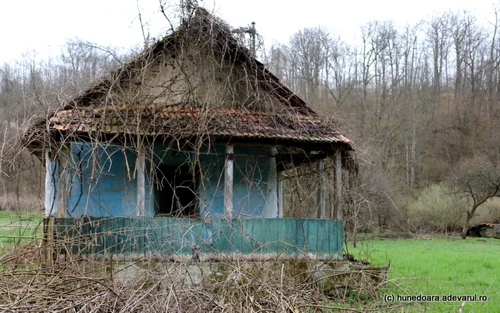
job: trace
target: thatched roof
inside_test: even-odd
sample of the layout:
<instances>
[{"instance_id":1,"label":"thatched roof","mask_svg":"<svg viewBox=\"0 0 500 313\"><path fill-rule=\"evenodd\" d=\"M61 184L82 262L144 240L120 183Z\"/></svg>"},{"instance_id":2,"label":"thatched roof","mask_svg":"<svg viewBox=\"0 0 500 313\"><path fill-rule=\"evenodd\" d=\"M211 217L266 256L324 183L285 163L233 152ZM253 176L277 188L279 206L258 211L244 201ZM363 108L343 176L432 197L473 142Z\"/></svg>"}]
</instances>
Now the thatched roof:
<instances>
[{"instance_id":1,"label":"thatched roof","mask_svg":"<svg viewBox=\"0 0 500 313\"><path fill-rule=\"evenodd\" d=\"M32 127L26 136L42 145L48 129L50 137L65 138L71 137L105 135L130 135L161 136L191 138L201 135L224 140L262 140L286 145L296 143L336 147L348 150L352 149L350 141L337 130L321 122L316 113L297 95L288 88L232 36L231 30L227 25L210 14L204 9L198 8L193 16L187 20L173 33L160 40L129 62L103 78L90 88L72 99L64 107ZM223 63L229 64L249 75L251 82L250 89L262 91L265 95L249 105L239 103L229 106L212 103L200 103L188 97L186 101L176 102L164 96L162 101L152 101L138 100L134 102L120 103L120 97L110 96L110 91L125 86L132 86L140 90L142 82L136 77L147 67L162 66L163 58L177 59L184 45L189 45L195 49L207 51Z\"/></svg>"}]
</instances>

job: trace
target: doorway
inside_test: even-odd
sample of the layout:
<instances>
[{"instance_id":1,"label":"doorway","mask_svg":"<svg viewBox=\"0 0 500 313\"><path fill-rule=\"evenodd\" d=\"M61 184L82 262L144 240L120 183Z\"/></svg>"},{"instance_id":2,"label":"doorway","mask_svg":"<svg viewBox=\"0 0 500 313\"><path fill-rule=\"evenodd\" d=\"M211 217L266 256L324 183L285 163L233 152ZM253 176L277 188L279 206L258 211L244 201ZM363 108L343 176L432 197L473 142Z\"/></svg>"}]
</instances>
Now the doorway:
<instances>
[{"instance_id":1,"label":"doorway","mask_svg":"<svg viewBox=\"0 0 500 313\"><path fill-rule=\"evenodd\" d=\"M158 175L156 202L156 214L163 216L190 217L194 217L198 215L196 189L197 173L193 173L191 169L188 165L174 166L160 166L158 170Z\"/></svg>"}]
</instances>

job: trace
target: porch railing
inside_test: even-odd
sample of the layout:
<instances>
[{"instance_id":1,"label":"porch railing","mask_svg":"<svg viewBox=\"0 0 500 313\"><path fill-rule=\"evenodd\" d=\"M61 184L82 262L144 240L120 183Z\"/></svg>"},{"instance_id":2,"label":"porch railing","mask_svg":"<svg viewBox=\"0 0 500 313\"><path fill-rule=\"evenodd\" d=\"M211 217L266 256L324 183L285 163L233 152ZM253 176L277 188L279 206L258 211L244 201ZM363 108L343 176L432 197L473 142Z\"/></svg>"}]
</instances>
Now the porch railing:
<instances>
[{"instance_id":1,"label":"porch railing","mask_svg":"<svg viewBox=\"0 0 500 313\"><path fill-rule=\"evenodd\" d=\"M304 258L319 259L336 259L342 257L342 222L335 220L276 218L272 219L214 219L210 221L165 217L99 217L55 218L45 219L45 235L46 259L63 254L70 254L74 256L122 259L147 258L197 260L246 259L271 260Z\"/></svg>"}]
</instances>

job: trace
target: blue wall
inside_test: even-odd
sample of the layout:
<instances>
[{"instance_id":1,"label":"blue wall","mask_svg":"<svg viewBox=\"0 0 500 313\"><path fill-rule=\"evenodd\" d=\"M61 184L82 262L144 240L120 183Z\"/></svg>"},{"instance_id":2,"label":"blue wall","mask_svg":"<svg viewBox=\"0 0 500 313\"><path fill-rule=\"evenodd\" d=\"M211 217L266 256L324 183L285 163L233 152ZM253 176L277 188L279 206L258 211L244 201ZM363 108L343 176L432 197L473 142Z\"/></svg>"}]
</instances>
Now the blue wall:
<instances>
[{"instance_id":1,"label":"blue wall","mask_svg":"<svg viewBox=\"0 0 500 313\"><path fill-rule=\"evenodd\" d=\"M69 217L85 215L92 216L136 216L137 183L134 173L137 154L131 149L113 145L97 145L89 143L77 142L71 144L68 181L69 191L67 212ZM235 146L234 179L233 204L235 217L262 216L268 200L270 187L268 181L271 167L270 148L262 147L247 147ZM209 213L213 218L224 214L224 180L225 146L212 146L201 149L199 160L200 178L197 185L197 191L200 214L204 216ZM146 174L145 216L151 216L155 214L155 192L156 186L151 177L158 167L162 165L174 165L178 166L186 162L193 162L195 154L176 153L157 143L154 148L154 164L146 164ZM272 205L277 206L277 202Z\"/></svg>"},{"instance_id":2,"label":"blue wall","mask_svg":"<svg viewBox=\"0 0 500 313\"><path fill-rule=\"evenodd\" d=\"M235 217L262 216L266 204L269 197L269 192L268 179L270 172L270 148L260 148L235 146L234 151L235 155L233 171L233 204ZM225 146L217 146L211 148L208 155L201 155L200 160L204 167L205 176L198 188L198 192L200 197L201 212L210 212L211 216L217 217L224 214L224 180Z\"/></svg>"},{"instance_id":3,"label":"blue wall","mask_svg":"<svg viewBox=\"0 0 500 313\"><path fill-rule=\"evenodd\" d=\"M69 192L67 212L69 216L79 216L83 215L98 216L136 216L137 183L134 177L135 162L137 157L135 152L119 146L109 145L105 148L101 145L97 146L89 143L71 143L68 181ZM153 207L151 198L147 192L145 204L145 215L153 215Z\"/></svg>"}]
</instances>

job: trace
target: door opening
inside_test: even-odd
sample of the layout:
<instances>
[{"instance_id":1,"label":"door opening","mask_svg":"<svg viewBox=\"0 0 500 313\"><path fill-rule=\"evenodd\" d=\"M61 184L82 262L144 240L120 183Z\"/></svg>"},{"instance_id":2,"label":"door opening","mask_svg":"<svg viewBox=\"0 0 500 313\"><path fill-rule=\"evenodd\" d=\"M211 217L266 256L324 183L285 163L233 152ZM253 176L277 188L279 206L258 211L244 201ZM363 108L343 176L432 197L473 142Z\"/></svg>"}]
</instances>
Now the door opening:
<instances>
[{"instance_id":1,"label":"door opening","mask_svg":"<svg viewBox=\"0 0 500 313\"><path fill-rule=\"evenodd\" d=\"M196 190L196 178L197 173L193 173L188 165L182 165L180 166L160 166L157 175L158 179L156 191L156 211L157 215L188 217L193 217L198 216Z\"/></svg>"}]
</instances>

